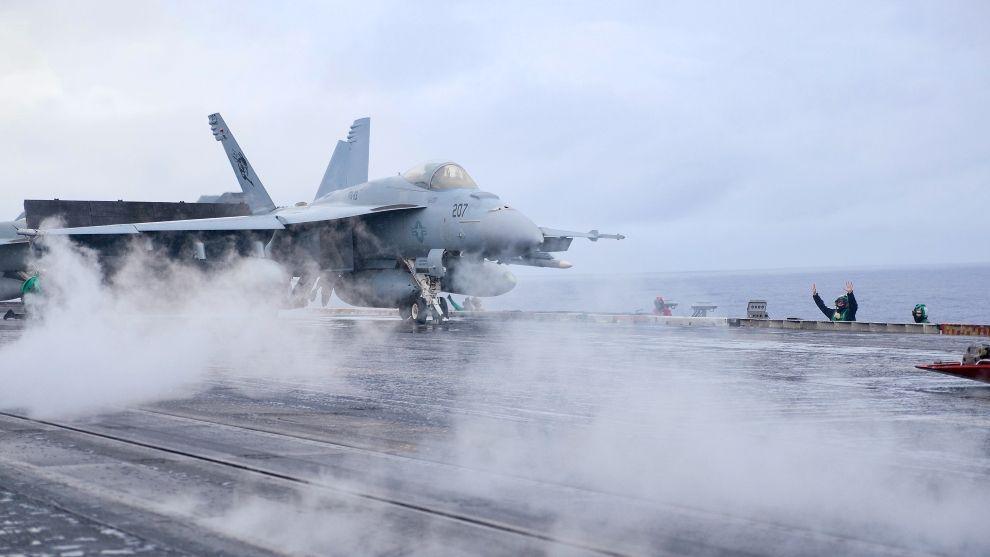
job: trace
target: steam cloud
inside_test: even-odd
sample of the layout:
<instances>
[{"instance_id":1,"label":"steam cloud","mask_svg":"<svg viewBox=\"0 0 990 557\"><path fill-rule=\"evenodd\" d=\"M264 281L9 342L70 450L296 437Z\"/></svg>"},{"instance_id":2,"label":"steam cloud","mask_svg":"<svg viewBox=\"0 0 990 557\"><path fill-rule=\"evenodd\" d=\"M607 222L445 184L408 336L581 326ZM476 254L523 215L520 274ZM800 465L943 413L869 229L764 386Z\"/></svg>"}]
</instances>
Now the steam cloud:
<instances>
[{"instance_id":1,"label":"steam cloud","mask_svg":"<svg viewBox=\"0 0 990 557\"><path fill-rule=\"evenodd\" d=\"M976 554L990 547L982 513L990 504L985 478L946 473L927 460L922 447L981 462L986 437L967 432L911 443L891 419L874 425L836 419L836 411L802 403L801 394L814 393L814 372L845 358L874 358L860 365L884 365L883 357L856 347L837 348L830 363L804 362L797 340L777 345L780 374L765 377L767 346L757 350L745 340L718 330L659 336L632 329L589 332L588 326L555 327L552 336L521 323L487 329L482 347L463 350L456 366L438 369L435 358L404 358L399 374L454 374L421 384L383 385L381 389L423 389L410 395L435 396L439 384L450 389L449 437L436 438L433 451L458 469L434 478L431 488L548 518L555 534L567 539L600 529L647 532L662 526L675 532L679 526L656 521L670 510L713 516L719 530L703 534L725 547L736 547L733 531L720 526L736 519L937 552ZM187 266L162 264L139 252L132 253L111 284L104 283L92 252L55 242L39 261L45 293L30 308L38 314L19 339L0 348L0 408L19 407L36 416L64 416L116 408L186 394L219 366L266 378L311 374L334 394L351 385L331 385L336 367L334 353L354 354L380 342L398 342L387 327L367 327L349 343L328 348L327 332L309 335L284 315L275 319L287 277L263 260L235 260L225 270L207 275ZM278 498L233 490L225 504L194 500L172 502L172 513L200 519L209 528L284 551L341 554L403 552L441 553L441 540L430 531L391 531L387 511L340 504L340 499L306 490ZM575 487L599 498L600 506L563 505L543 492ZM415 336L425 349L439 354L452 339L441 333ZM362 481L382 482L394 468L378 470L361 460ZM651 552L647 539L626 538L633 552ZM789 553L788 548L739 546L740 550ZM858 399L878 406L889 402L860 394ZM320 482L340 486L346 479L324 476Z\"/></svg>"},{"instance_id":2,"label":"steam cloud","mask_svg":"<svg viewBox=\"0 0 990 557\"><path fill-rule=\"evenodd\" d=\"M292 357L305 342L304 336L280 326L275 320L288 278L270 261L246 258L233 260L222 270L206 273L192 266L165 262L138 249L129 253L110 283L105 282L94 252L57 237L48 237L45 251L34 264L41 272L42 295L29 296L25 303L32 316L19 339L0 347L2 390L0 394L0 407L18 408L41 417L69 416L178 395L204 378L216 362L249 364L246 369L271 374L299 372Z\"/></svg>"}]
</instances>

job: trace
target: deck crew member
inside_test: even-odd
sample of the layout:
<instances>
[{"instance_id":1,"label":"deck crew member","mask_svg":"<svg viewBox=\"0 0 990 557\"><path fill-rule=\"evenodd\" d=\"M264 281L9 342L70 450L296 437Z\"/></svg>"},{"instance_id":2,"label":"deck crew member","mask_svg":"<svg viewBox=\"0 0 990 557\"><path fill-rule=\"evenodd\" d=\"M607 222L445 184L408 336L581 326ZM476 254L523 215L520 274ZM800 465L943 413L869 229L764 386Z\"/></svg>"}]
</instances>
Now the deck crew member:
<instances>
[{"instance_id":1,"label":"deck crew member","mask_svg":"<svg viewBox=\"0 0 990 557\"><path fill-rule=\"evenodd\" d=\"M654 303L654 314L658 315L667 316L672 316L671 305L667 304L662 296L656 296Z\"/></svg>"},{"instance_id":2,"label":"deck crew member","mask_svg":"<svg viewBox=\"0 0 990 557\"><path fill-rule=\"evenodd\" d=\"M836 308L831 308L827 307L819 295L815 284L812 285L812 291L813 299L822 313L832 321L856 321L856 314L858 307L856 299L853 293L853 283L848 281L844 284L846 293L835 300Z\"/></svg>"}]
</instances>

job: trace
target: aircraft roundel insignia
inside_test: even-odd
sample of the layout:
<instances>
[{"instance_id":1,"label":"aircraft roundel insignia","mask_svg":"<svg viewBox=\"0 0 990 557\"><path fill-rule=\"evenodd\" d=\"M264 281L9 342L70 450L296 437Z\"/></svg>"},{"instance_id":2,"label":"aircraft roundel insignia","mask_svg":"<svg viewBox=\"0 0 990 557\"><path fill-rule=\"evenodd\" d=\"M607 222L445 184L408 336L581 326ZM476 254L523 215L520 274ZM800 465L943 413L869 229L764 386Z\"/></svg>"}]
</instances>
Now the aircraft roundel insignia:
<instances>
[{"instance_id":1,"label":"aircraft roundel insignia","mask_svg":"<svg viewBox=\"0 0 990 557\"><path fill-rule=\"evenodd\" d=\"M418 219L415 224L412 228L412 233L415 238L421 243L425 242L425 237L427 233L426 229Z\"/></svg>"}]
</instances>

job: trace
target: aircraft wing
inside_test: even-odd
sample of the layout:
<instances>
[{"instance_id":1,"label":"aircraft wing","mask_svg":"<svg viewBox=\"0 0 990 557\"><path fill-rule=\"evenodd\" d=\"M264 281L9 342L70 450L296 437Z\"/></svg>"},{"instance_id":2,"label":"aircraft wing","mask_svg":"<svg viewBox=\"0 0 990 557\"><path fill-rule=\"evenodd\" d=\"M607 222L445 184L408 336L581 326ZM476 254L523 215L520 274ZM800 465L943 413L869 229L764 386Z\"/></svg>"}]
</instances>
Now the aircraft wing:
<instances>
[{"instance_id":1,"label":"aircraft wing","mask_svg":"<svg viewBox=\"0 0 990 557\"><path fill-rule=\"evenodd\" d=\"M319 205L289 208L262 215L252 215L229 217L167 221L37 230L22 229L17 232L25 236L52 235L118 235L165 232L238 231L279 230L294 225L337 220L350 217L426 208L422 205L408 204L395 204L380 206L345 205Z\"/></svg>"},{"instance_id":2,"label":"aircraft wing","mask_svg":"<svg viewBox=\"0 0 990 557\"><path fill-rule=\"evenodd\" d=\"M389 205L375 206L351 205L328 205L322 204L309 206L298 210L288 210L282 213L278 213L276 217L283 225L290 225L335 220L350 217L409 210L424 209L425 205L402 203Z\"/></svg>"},{"instance_id":3,"label":"aircraft wing","mask_svg":"<svg viewBox=\"0 0 990 557\"><path fill-rule=\"evenodd\" d=\"M275 215L249 215L245 216L136 223L95 226L19 231L25 235L110 235L139 234L145 232L158 232L264 230L283 229L284 225L278 221Z\"/></svg>"}]
</instances>

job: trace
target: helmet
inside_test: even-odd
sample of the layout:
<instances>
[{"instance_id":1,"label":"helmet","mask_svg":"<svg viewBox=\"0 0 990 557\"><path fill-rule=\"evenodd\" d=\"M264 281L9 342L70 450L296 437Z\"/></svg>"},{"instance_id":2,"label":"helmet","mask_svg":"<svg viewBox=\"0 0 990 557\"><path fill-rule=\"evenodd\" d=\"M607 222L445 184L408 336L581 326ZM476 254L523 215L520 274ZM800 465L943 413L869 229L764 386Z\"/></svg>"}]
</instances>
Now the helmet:
<instances>
[{"instance_id":1,"label":"helmet","mask_svg":"<svg viewBox=\"0 0 990 557\"><path fill-rule=\"evenodd\" d=\"M35 274L30 277L22 284L21 288L21 292L22 296L31 293L40 293L41 289L40 284L40 278L38 274Z\"/></svg>"}]
</instances>

